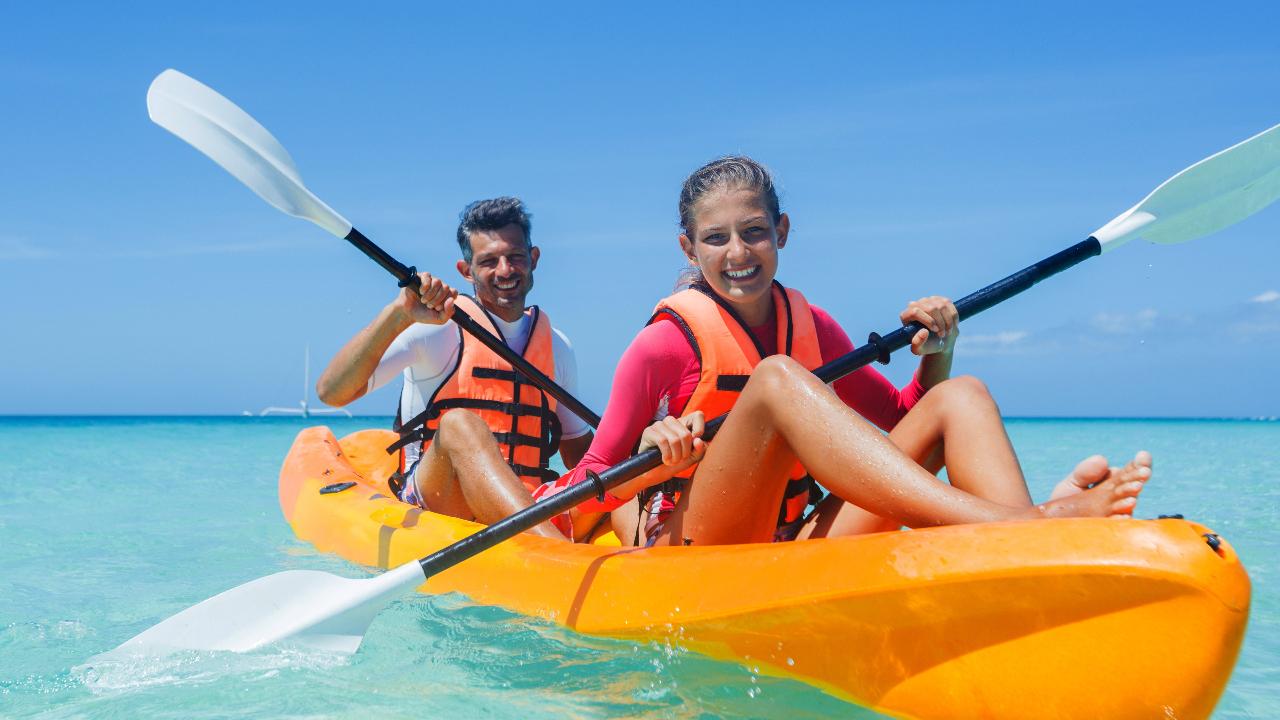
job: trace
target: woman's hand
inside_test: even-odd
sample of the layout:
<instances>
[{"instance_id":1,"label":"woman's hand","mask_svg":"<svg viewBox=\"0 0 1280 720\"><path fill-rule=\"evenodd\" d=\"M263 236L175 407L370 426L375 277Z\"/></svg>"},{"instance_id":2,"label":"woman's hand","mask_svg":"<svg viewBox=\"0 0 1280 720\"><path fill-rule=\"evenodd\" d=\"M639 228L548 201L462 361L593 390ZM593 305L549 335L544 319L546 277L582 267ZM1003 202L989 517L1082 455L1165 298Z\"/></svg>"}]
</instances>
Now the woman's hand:
<instances>
[{"instance_id":1,"label":"woman's hand","mask_svg":"<svg viewBox=\"0 0 1280 720\"><path fill-rule=\"evenodd\" d=\"M914 321L925 327L914 335L911 342L912 353L921 356L952 351L959 333L959 322L958 311L953 302L947 298L939 296L930 296L911 302L899 316L904 326Z\"/></svg>"},{"instance_id":2,"label":"woman's hand","mask_svg":"<svg viewBox=\"0 0 1280 720\"><path fill-rule=\"evenodd\" d=\"M654 446L660 449L665 470L671 474L677 473L699 462L705 453L706 443L701 439L705 428L704 415L700 410L682 418L667 417L654 423L643 431L637 452L642 452Z\"/></svg>"},{"instance_id":3,"label":"woman's hand","mask_svg":"<svg viewBox=\"0 0 1280 720\"><path fill-rule=\"evenodd\" d=\"M397 310L406 321L437 325L444 324L452 315L458 291L429 273L419 272L420 285L417 293L410 287L403 288L393 304Z\"/></svg>"}]
</instances>

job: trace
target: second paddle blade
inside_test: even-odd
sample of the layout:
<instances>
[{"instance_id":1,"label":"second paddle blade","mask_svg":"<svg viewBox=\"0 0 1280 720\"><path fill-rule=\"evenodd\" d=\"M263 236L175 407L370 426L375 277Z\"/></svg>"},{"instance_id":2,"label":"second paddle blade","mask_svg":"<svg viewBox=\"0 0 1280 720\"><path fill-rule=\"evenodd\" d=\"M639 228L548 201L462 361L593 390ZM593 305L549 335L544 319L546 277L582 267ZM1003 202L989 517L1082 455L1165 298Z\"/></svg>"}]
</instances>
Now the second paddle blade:
<instances>
[{"instance_id":1,"label":"second paddle blade","mask_svg":"<svg viewBox=\"0 0 1280 720\"><path fill-rule=\"evenodd\" d=\"M421 568L414 562L369 579L349 579L318 571L296 570L273 574L233 588L178 613L125 642L113 652L136 653L159 653L183 649L244 652L285 640L332 652L352 653L358 648L370 623L386 605L424 580Z\"/></svg>"},{"instance_id":2,"label":"second paddle blade","mask_svg":"<svg viewBox=\"0 0 1280 720\"><path fill-rule=\"evenodd\" d=\"M1105 251L1118 246L1134 236L1159 243L1179 243L1203 237L1238 222L1275 202L1280 196L1280 124L1191 165L1164 182L1137 205L1092 233Z\"/></svg>"}]
</instances>

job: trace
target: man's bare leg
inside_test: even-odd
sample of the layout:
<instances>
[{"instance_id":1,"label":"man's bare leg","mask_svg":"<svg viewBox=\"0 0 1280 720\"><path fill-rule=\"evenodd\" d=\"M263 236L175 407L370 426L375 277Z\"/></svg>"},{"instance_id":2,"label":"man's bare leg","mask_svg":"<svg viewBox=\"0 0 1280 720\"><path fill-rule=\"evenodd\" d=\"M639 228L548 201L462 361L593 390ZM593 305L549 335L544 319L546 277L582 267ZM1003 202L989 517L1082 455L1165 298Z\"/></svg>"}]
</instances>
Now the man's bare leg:
<instances>
[{"instance_id":1,"label":"man's bare leg","mask_svg":"<svg viewBox=\"0 0 1280 720\"><path fill-rule=\"evenodd\" d=\"M444 414L432 442L417 465L412 481L416 483L418 494L432 511L460 518L491 524L532 505L534 501L529 491L502 458L490 429L478 416L464 410L455 409ZM561 540L567 539L549 522L543 522L528 532Z\"/></svg>"}]
</instances>

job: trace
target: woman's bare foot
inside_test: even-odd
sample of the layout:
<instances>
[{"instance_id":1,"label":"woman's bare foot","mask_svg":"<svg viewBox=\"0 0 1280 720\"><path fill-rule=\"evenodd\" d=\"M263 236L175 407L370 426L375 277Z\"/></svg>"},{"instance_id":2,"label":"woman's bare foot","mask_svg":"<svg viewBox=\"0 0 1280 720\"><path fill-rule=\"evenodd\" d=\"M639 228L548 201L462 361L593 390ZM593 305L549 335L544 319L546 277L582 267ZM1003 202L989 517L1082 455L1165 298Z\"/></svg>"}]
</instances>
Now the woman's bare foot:
<instances>
[{"instance_id":1,"label":"woman's bare foot","mask_svg":"<svg viewBox=\"0 0 1280 720\"><path fill-rule=\"evenodd\" d=\"M1080 470L1080 466L1054 490L1055 497L1034 509L1044 517L1131 517L1137 502L1138 496L1151 476L1152 459L1150 453L1141 450L1125 467L1110 469L1104 478L1084 489L1074 482L1077 489L1059 497L1058 492ZM1083 462L1093 464L1092 457Z\"/></svg>"},{"instance_id":2,"label":"woman's bare foot","mask_svg":"<svg viewBox=\"0 0 1280 720\"><path fill-rule=\"evenodd\" d=\"M1081 461L1066 478L1056 485L1049 499L1054 500L1081 492L1106 479L1111 470L1105 458L1101 455L1093 455Z\"/></svg>"}]
</instances>

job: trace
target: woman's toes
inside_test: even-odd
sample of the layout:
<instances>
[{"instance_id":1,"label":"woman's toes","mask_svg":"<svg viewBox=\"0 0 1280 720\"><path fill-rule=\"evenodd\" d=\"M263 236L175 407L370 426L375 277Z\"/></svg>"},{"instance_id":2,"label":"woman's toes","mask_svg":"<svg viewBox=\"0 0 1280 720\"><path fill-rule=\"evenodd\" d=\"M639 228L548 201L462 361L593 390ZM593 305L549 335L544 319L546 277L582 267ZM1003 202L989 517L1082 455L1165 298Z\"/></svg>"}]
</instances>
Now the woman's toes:
<instances>
[{"instance_id":1,"label":"woman's toes","mask_svg":"<svg viewBox=\"0 0 1280 720\"><path fill-rule=\"evenodd\" d=\"M1133 463L1134 465L1145 467L1149 469L1153 467L1153 459L1150 452L1144 450L1138 452L1135 456Z\"/></svg>"},{"instance_id":2,"label":"woman's toes","mask_svg":"<svg viewBox=\"0 0 1280 720\"><path fill-rule=\"evenodd\" d=\"M1119 498L1112 503L1112 508L1111 517L1130 517L1136 507L1137 501L1137 496Z\"/></svg>"},{"instance_id":3,"label":"woman's toes","mask_svg":"<svg viewBox=\"0 0 1280 720\"><path fill-rule=\"evenodd\" d=\"M1079 462L1071 473L1058 484L1051 493L1050 499L1056 499L1078 493L1106 479L1111 471L1107 463L1106 458L1101 455L1093 455Z\"/></svg>"},{"instance_id":4,"label":"woman's toes","mask_svg":"<svg viewBox=\"0 0 1280 720\"><path fill-rule=\"evenodd\" d=\"M1141 480L1125 482L1116 488L1116 495L1123 498L1135 497L1140 493L1143 488L1145 483Z\"/></svg>"},{"instance_id":5,"label":"woman's toes","mask_svg":"<svg viewBox=\"0 0 1280 720\"><path fill-rule=\"evenodd\" d=\"M1071 475L1080 487L1085 488L1104 480L1110 470L1105 456L1095 454L1083 460L1076 466Z\"/></svg>"}]
</instances>

